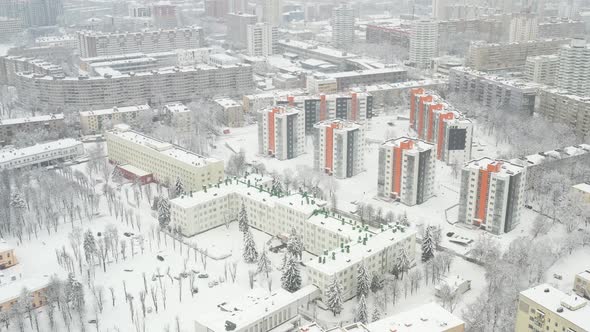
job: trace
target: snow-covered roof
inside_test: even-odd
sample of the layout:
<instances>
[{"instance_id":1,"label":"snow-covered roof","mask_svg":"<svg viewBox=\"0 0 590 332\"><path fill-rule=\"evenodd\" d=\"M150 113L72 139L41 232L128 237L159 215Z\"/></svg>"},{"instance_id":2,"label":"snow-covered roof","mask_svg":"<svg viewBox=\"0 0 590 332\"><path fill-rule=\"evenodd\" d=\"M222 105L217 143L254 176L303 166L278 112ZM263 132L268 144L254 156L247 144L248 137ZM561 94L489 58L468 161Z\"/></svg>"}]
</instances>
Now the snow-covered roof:
<instances>
[{"instance_id":1,"label":"snow-covered roof","mask_svg":"<svg viewBox=\"0 0 590 332\"><path fill-rule=\"evenodd\" d=\"M26 278L8 282L9 283L0 284L0 304L16 299L20 296L21 292L25 287L29 292L33 292L41 289L47 287L50 281L50 278L46 276L41 276L43 277Z\"/></svg>"},{"instance_id":2,"label":"snow-covered roof","mask_svg":"<svg viewBox=\"0 0 590 332\"><path fill-rule=\"evenodd\" d=\"M357 55L352 53L348 53L340 50L328 47L322 46L318 44L301 41L293 40L279 40L278 43L280 45L287 46L304 50L314 53L336 58L344 59L357 57Z\"/></svg>"},{"instance_id":3,"label":"snow-covered roof","mask_svg":"<svg viewBox=\"0 0 590 332\"><path fill-rule=\"evenodd\" d=\"M548 284L542 284L521 292L520 295L527 298L565 320L569 321L584 330L590 331L590 305L588 305L588 301L576 295L569 295L555 288Z\"/></svg>"},{"instance_id":4,"label":"snow-covered roof","mask_svg":"<svg viewBox=\"0 0 590 332\"><path fill-rule=\"evenodd\" d=\"M190 110L187 106L182 103L178 102L179 103L172 103L164 105L164 109L168 111L168 112L177 113L183 113L190 112Z\"/></svg>"},{"instance_id":5,"label":"snow-covered roof","mask_svg":"<svg viewBox=\"0 0 590 332\"><path fill-rule=\"evenodd\" d=\"M324 127L330 127L334 125L334 132L345 132L357 130L361 128L362 128L362 126L354 122L345 120L337 119L333 120L325 120L318 123L313 126L317 128Z\"/></svg>"},{"instance_id":6,"label":"snow-covered roof","mask_svg":"<svg viewBox=\"0 0 590 332\"><path fill-rule=\"evenodd\" d=\"M276 118L277 117L282 117L295 114L298 114L302 112L302 110L298 108L290 106L275 106L271 107L268 107L258 111L261 113L275 113ZM277 110L277 112L274 111Z\"/></svg>"},{"instance_id":7,"label":"snow-covered roof","mask_svg":"<svg viewBox=\"0 0 590 332\"><path fill-rule=\"evenodd\" d=\"M241 104L234 100L229 98L221 98L213 100L217 103L217 104L225 108L234 107L241 107Z\"/></svg>"},{"instance_id":8,"label":"snow-covered roof","mask_svg":"<svg viewBox=\"0 0 590 332\"><path fill-rule=\"evenodd\" d=\"M132 130L122 130L123 127L117 126L115 130L108 131L107 133L136 144L150 148L164 155L171 157L184 163L196 166L204 166L209 163L220 162L216 159L202 156L190 151L184 149L176 145L153 138Z\"/></svg>"},{"instance_id":9,"label":"snow-covered roof","mask_svg":"<svg viewBox=\"0 0 590 332\"><path fill-rule=\"evenodd\" d=\"M573 188L574 188L587 194L590 194L590 183L579 183L581 184L574 185Z\"/></svg>"},{"instance_id":10,"label":"snow-covered roof","mask_svg":"<svg viewBox=\"0 0 590 332\"><path fill-rule=\"evenodd\" d=\"M590 281L590 268L581 272L576 275L577 276L587 281Z\"/></svg>"},{"instance_id":11,"label":"snow-covered roof","mask_svg":"<svg viewBox=\"0 0 590 332\"><path fill-rule=\"evenodd\" d=\"M8 149L0 150L0 162L6 162L28 156L36 155L41 153L58 150L79 146L83 146L81 142L71 138L64 139L53 141L46 143L37 144L32 146L26 147L19 149Z\"/></svg>"},{"instance_id":12,"label":"snow-covered roof","mask_svg":"<svg viewBox=\"0 0 590 332\"><path fill-rule=\"evenodd\" d=\"M116 166L122 169L139 177L142 177L150 174L152 174L148 172L141 169L130 164L126 164Z\"/></svg>"},{"instance_id":13,"label":"snow-covered roof","mask_svg":"<svg viewBox=\"0 0 590 332\"><path fill-rule=\"evenodd\" d=\"M13 125L26 123L43 122L60 120L64 120L64 113L58 113L56 114L43 115L37 116L20 118L4 119L0 119L0 126L7 125Z\"/></svg>"},{"instance_id":14,"label":"snow-covered roof","mask_svg":"<svg viewBox=\"0 0 590 332\"><path fill-rule=\"evenodd\" d=\"M331 73L325 74L329 78L338 79L345 78L361 76L370 75L382 74L393 73L405 72L406 69L399 67L388 67L384 68L379 68L369 69L363 70L349 71L335 73Z\"/></svg>"},{"instance_id":15,"label":"snow-covered roof","mask_svg":"<svg viewBox=\"0 0 590 332\"><path fill-rule=\"evenodd\" d=\"M414 151L418 152L434 148L434 145L426 142L426 141L419 139L404 136L385 141L381 146L398 147L403 143L408 142L412 142L413 146L409 149L404 151Z\"/></svg>"},{"instance_id":16,"label":"snow-covered roof","mask_svg":"<svg viewBox=\"0 0 590 332\"><path fill-rule=\"evenodd\" d=\"M197 30L201 30L201 28L196 26L189 26L187 27L177 27L168 29L150 30L138 31L134 32L130 31L120 32L104 32L92 30L88 30L78 31L78 35L97 37L106 37L115 38L119 36L126 36L127 38L131 38L134 36L149 35L154 34L152 35L166 34L170 32L180 32Z\"/></svg>"},{"instance_id":17,"label":"snow-covered roof","mask_svg":"<svg viewBox=\"0 0 590 332\"><path fill-rule=\"evenodd\" d=\"M498 170L493 173L502 174L513 175L522 172L524 169L524 167L507 161L485 157L484 158L473 160L465 164L465 168L469 169L482 170L488 169L489 167L496 166L500 166Z\"/></svg>"},{"instance_id":18,"label":"snow-covered roof","mask_svg":"<svg viewBox=\"0 0 590 332\"><path fill-rule=\"evenodd\" d=\"M228 321L236 324L236 330L241 330L258 321L266 317L274 315L280 310L294 303L305 300L309 296L318 292L317 286L309 285L293 293L291 293L279 287L270 294L267 289L257 288L247 294L242 294L238 297L232 296L226 300L219 303L215 303L216 306L209 311L196 316L197 323L213 331L225 331L225 322Z\"/></svg>"},{"instance_id":19,"label":"snow-covered roof","mask_svg":"<svg viewBox=\"0 0 590 332\"><path fill-rule=\"evenodd\" d=\"M319 262L319 259L313 259L305 263L307 267L318 271L326 275L333 275L366 258L382 251L400 241L415 235L416 231L412 227L408 227L400 225L391 224L386 226L381 230L372 229L364 230L357 225L356 237L342 248L329 251L326 255L320 256L325 258L325 262ZM341 227L341 221L334 218L328 218L331 222L324 222L329 227ZM348 250L345 246L349 246Z\"/></svg>"},{"instance_id":20,"label":"snow-covered roof","mask_svg":"<svg viewBox=\"0 0 590 332\"><path fill-rule=\"evenodd\" d=\"M150 110L150 106L146 104L142 105L119 107L114 107L106 109L95 110L87 111L83 111L79 112L81 116L97 116L111 114L115 113L119 113L136 112Z\"/></svg>"},{"instance_id":21,"label":"snow-covered roof","mask_svg":"<svg viewBox=\"0 0 590 332\"><path fill-rule=\"evenodd\" d=\"M436 303L432 302L402 313L385 318L367 325L367 328L372 332L394 331L399 332L441 332L450 330L457 327L464 326L465 323L459 318L449 312Z\"/></svg>"},{"instance_id":22,"label":"snow-covered roof","mask_svg":"<svg viewBox=\"0 0 590 332\"><path fill-rule=\"evenodd\" d=\"M0 243L0 252L6 252L4 251L14 250L14 247L11 245L3 241L1 242Z\"/></svg>"}]
</instances>

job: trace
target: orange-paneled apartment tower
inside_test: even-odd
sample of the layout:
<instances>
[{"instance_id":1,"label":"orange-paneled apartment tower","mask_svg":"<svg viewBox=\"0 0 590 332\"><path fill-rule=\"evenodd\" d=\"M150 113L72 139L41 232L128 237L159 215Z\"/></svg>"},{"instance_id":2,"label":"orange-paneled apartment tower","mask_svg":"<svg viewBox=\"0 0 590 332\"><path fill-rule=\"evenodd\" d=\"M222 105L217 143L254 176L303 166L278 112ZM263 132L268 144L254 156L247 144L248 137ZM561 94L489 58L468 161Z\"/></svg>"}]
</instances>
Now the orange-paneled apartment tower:
<instances>
[{"instance_id":1,"label":"orange-paneled apartment tower","mask_svg":"<svg viewBox=\"0 0 590 332\"><path fill-rule=\"evenodd\" d=\"M456 110L437 95L426 91L422 88L410 89L410 127L417 133L419 138L435 145L437 159L443 161L448 165L457 164L461 165L471 159L473 123Z\"/></svg>"},{"instance_id":2,"label":"orange-paneled apartment tower","mask_svg":"<svg viewBox=\"0 0 590 332\"><path fill-rule=\"evenodd\" d=\"M526 180L526 168L506 161L487 158L477 159L466 164L462 170L459 209L459 221L478 226L494 234L502 234L510 231L518 225L524 203L524 195Z\"/></svg>"},{"instance_id":3,"label":"orange-paneled apartment tower","mask_svg":"<svg viewBox=\"0 0 590 332\"><path fill-rule=\"evenodd\" d=\"M281 160L291 159L297 157L305 152L305 114L301 109L288 106L275 106L258 111L258 132L259 154L271 156Z\"/></svg>"},{"instance_id":4,"label":"orange-paneled apartment tower","mask_svg":"<svg viewBox=\"0 0 590 332\"><path fill-rule=\"evenodd\" d=\"M305 129L307 135L314 134L314 125L319 122L330 119L339 119L352 121L361 124L365 124L367 120L371 119L373 115L373 98L370 94L362 92L351 92L347 93L293 96L288 96L287 99L280 99L276 101L276 105L290 105L304 110L306 122Z\"/></svg>"},{"instance_id":5,"label":"orange-paneled apartment tower","mask_svg":"<svg viewBox=\"0 0 590 332\"><path fill-rule=\"evenodd\" d=\"M363 129L361 125L350 121L335 119L337 120L325 120L314 125L314 168L340 179L351 177L359 173L364 170L364 165L365 141Z\"/></svg>"},{"instance_id":6,"label":"orange-paneled apartment tower","mask_svg":"<svg viewBox=\"0 0 590 332\"><path fill-rule=\"evenodd\" d=\"M428 143L423 140L405 137L401 137L384 142L380 147L379 154L378 183L378 196L386 198L399 199L399 201L407 205L414 205L423 203L434 194L435 169L435 149L433 144Z\"/></svg>"}]
</instances>

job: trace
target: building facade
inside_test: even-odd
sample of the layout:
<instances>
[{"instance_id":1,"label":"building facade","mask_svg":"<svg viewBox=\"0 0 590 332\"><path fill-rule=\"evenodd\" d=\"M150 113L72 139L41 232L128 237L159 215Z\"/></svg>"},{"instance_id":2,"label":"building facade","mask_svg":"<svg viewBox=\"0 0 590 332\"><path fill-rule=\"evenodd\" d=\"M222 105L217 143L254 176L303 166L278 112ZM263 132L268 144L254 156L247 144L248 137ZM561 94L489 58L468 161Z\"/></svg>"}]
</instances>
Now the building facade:
<instances>
[{"instance_id":1,"label":"building facade","mask_svg":"<svg viewBox=\"0 0 590 332\"><path fill-rule=\"evenodd\" d=\"M558 71L559 67L559 57L556 55L540 55L542 56L527 57L525 67L525 77L528 81L548 85L555 85Z\"/></svg>"},{"instance_id":2,"label":"building facade","mask_svg":"<svg viewBox=\"0 0 590 332\"><path fill-rule=\"evenodd\" d=\"M257 23L247 26L247 44L248 54L252 56L268 56L278 53L278 48L277 44L278 36L278 28L267 23Z\"/></svg>"},{"instance_id":3,"label":"building facade","mask_svg":"<svg viewBox=\"0 0 590 332\"><path fill-rule=\"evenodd\" d=\"M449 76L449 88L450 92L458 93L467 98L471 98L486 107L499 108L503 107L511 111L531 115L535 112L535 103L538 92L538 85L526 82L508 79L473 70L465 67L456 67L450 69Z\"/></svg>"},{"instance_id":4,"label":"building facade","mask_svg":"<svg viewBox=\"0 0 590 332\"><path fill-rule=\"evenodd\" d=\"M92 31L78 31L78 43L81 58L135 53L152 53L168 51L176 49L192 49L204 46L204 37L202 28L198 27L185 27L163 30L156 30L136 32L107 33Z\"/></svg>"},{"instance_id":5,"label":"building facade","mask_svg":"<svg viewBox=\"0 0 590 332\"><path fill-rule=\"evenodd\" d=\"M426 92L423 88L419 88L410 90L410 127L417 133L419 138L435 145L436 149L436 159L444 161L449 165L455 164L460 165L471 159L473 128L473 123L436 94L430 92Z\"/></svg>"},{"instance_id":6,"label":"building facade","mask_svg":"<svg viewBox=\"0 0 590 332\"><path fill-rule=\"evenodd\" d=\"M0 59L0 83L8 85L16 85L16 74L20 72L28 72L41 75L48 75L57 76L64 75L63 68L60 66L41 59L31 58L16 56L2 56Z\"/></svg>"},{"instance_id":7,"label":"building facade","mask_svg":"<svg viewBox=\"0 0 590 332\"><path fill-rule=\"evenodd\" d=\"M477 226L494 234L502 234L511 231L519 224L522 210L524 205L526 181L526 168L506 161L484 158L468 162L462 169L459 208L459 222Z\"/></svg>"},{"instance_id":8,"label":"building facade","mask_svg":"<svg viewBox=\"0 0 590 332\"><path fill-rule=\"evenodd\" d=\"M107 109L88 111L79 111L81 131L83 135L91 135L103 133L106 130L112 129L115 125L123 123L132 126L137 125L140 113L147 113L152 111L149 105L144 104L144 105L121 107L115 107Z\"/></svg>"},{"instance_id":9,"label":"building facade","mask_svg":"<svg viewBox=\"0 0 590 332\"><path fill-rule=\"evenodd\" d=\"M355 21L353 9L350 5L342 4L332 10L332 17L331 21L332 31L332 45L337 48L348 49L353 46L354 38L354 25Z\"/></svg>"},{"instance_id":10,"label":"building facade","mask_svg":"<svg viewBox=\"0 0 590 332\"><path fill-rule=\"evenodd\" d=\"M257 16L255 15L238 12L236 13L230 13L226 15L227 33L228 39L234 47L239 48L246 48L248 44L247 33L249 25L253 25L257 23Z\"/></svg>"},{"instance_id":11,"label":"building facade","mask_svg":"<svg viewBox=\"0 0 590 332\"><path fill-rule=\"evenodd\" d=\"M152 173L155 181L169 185L175 183L178 177L187 191L198 191L207 186L218 183L224 176L224 166L223 161L198 155L175 145L152 138L131 130L126 125L118 125L114 130L105 132L109 161L120 166L131 165L147 173Z\"/></svg>"},{"instance_id":12,"label":"building facade","mask_svg":"<svg viewBox=\"0 0 590 332\"><path fill-rule=\"evenodd\" d=\"M268 108L258 111L258 134L259 154L274 157L280 160L285 160L294 158L305 153L305 114L302 110L292 107L277 106L277 107Z\"/></svg>"},{"instance_id":13,"label":"building facade","mask_svg":"<svg viewBox=\"0 0 590 332\"><path fill-rule=\"evenodd\" d=\"M559 64L556 85L559 88L567 91L571 94L581 96L590 96L590 66L588 66L590 59L590 48L584 39L573 39L570 45L565 45L560 48L558 62Z\"/></svg>"},{"instance_id":14,"label":"building facade","mask_svg":"<svg viewBox=\"0 0 590 332\"><path fill-rule=\"evenodd\" d=\"M547 39L545 40L539 40L509 43L492 43L472 42L469 48L466 58L466 66L479 71L487 71L513 69L522 69L526 63L526 58L541 55L557 54L561 46L568 43L569 39Z\"/></svg>"},{"instance_id":15,"label":"building facade","mask_svg":"<svg viewBox=\"0 0 590 332\"><path fill-rule=\"evenodd\" d=\"M84 109L92 108L135 105L143 103L154 104L162 104L168 102L193 100L196 96L234 95L250 92L254 87L251 65L239 65L215 67L208 65L199 65L192 67L185 67L163 68L157 71L142 73L133 73L99 77L57 77L18 73L17 78L17 93L20 101L27 105L39 105L49 108L77 107Z\"/></svg>"},{"instance_id":16,"label":"building facade","mask_svg":"<svg viewBox=\"0 0 590 332\"><path fill-rule=\"evenodd\" d=\"M192 120L191 110L187 106L182 103L177 102L164 105L163 110L163 114L170 125L174 128L176 132L179 136L187 137L192 133L193 125L192 127L193 118Z\"/></svg>"},{"instance_id":17,"label":"building facade","mask_svg":"<svg viewBox=\"0 0 590 332\"><path fill-rule=\"evenodd\" d=\"M215 99L215 103L218 105L220 113L220 118L222 118L225 125L229 127L240 127L244 126L244 110L241 104L232 99L225 98Z\"/></svg>"},{"instance_id":18,"label":"building facade","mask_svg":"<svg viewBox=\"0 0 590 332\"><path fill-rule=\"evenodd\" d=\"M341 179L351 177L363 171L364 171L364 162L365 142L364 131L362 126L353 122L338 120L327 120L317 123L314 127L314 169Z\"/></svg>"},{"instance_id":19,"label":"building facade","mask_svg":"<svg viewBox=\"0 0 590 332\"><path fill-rule=\"evenodd\" d=\"M590 331L590 321L586 318L590 316L590 307L587 300L574 295L569 295L547 284L541 284L520 293L516 318L515 332L542 331Z\"/></svg>"},{"instance_id":20,"label":"building facade","mask_svg":"<svg viewBox=\"0 0 590 332\"><path fill-rule=\"evenodd\" d=\"M288 105L296 107L303 110L305 114L305 131L308 135L314 133L314 125L321 121L332 119L339 119L364 124L373 117L373 100L370 94L362 92L348 92L350 93L310 95L289 96L275 100L276 105Z\"/></svg>"},{"instance_id":21,"label":"building facade","mask_svg":"<svg viewBox=\"0 0 590 332\"><path fill-rule=\"evenodd\" d=\"M537 39L538 31L538 19L536 14L528 13L520 13L518 14L513 14L513 15L510 21L509 34L509 43L519 42L523 42Z\"/></svg>"},{"instance_id":22,"label":"building facade","mask_svg":"<svg viewBox=\"0 0 590 332\"><path fill-rule=\"evenodd\" d=\"M371 69L330 73L325 75L327 79L332 79L336 80L337 91L344 91L354 87L363 86L379 83L392 83L403 82L407 80L407 70L400 67L387 67L385 68Z\"/></svg>"},{"instance_id":23,"label":"building facade","mask_svg":"<svg viewBox=\"0 0 590 332\"><path fill-rule=\"evenodd\" d=\"M18 264L18 260L14 253L14 248L5 244L0 244L0 270L6 269Z\"/></svg>"},{"instance_id":24,"label":"building facade","mask_svg":"<svg viewBox=\"0 0 590 332\"><path fill-rule=\"evenodd\" d=\"M1 146L13 143L13 138L16 133L34 133L45 130L49 133L53 133L57 137L63 136L65 128L64 113L59 113L57 114L44 115L24 118L4 119L0 119L0 146Z\"/></svg>"},{"instance_id":25,"label":"building facade","mask_svg":"<svg viewBox=\"0 0 590 332\"><path fill-rule=\"evenodd\" d=\"M436 21L426 20L421 20L412 22L410 38L409 62L418 68L424 69L431 68L431 63L432 59L438 56L438 24Z\"/></svg>"},{"instance_id":26,"label":"building facade","mask_svg":"<svg viewBox=\"0 0 590 332\"><path fill-rule=\"evenodd\" d=\"M434 195L435 171L435 149L433 144L430 144L422 140L405 137L389 140L383 143L379 149L378 182L378 196L385 198L398 200L404 204L411 206L421 204Z\"/></svg>"},{"instance_id":27,"label":"building facade","mask_svg":"<svg viewBox=\"0 0 590 332\"><path fill-rule=\"evenodd\" d=\"M547 118L570 126L578 137L588 137L590 134L590 98L573 95L561 89L539 89L539 102L536 111Z\"/></svg>"},{"instance_id":28,"label":"building facade","mask_svg":"<svg viewBox=\"0 0 590 332\"><path fill-rule=\"evenodd\" d=\"M8 149L0 150L0 170L25 168L29 167L46 166L63 162L84 155L84 148L82 142L68 138L65 139L43 143L19 149Z\"/></svg>"},{"instance_id":29,"label":"building facade","mask_svg":"<svg viewBox=\"0 0 590 332\"><path fill-rule=\"evenodd\" d=\"M590 300L590 269L588 269L576 274L574 282L574 292L578 295Z\"/></svg>"}]
</instances>

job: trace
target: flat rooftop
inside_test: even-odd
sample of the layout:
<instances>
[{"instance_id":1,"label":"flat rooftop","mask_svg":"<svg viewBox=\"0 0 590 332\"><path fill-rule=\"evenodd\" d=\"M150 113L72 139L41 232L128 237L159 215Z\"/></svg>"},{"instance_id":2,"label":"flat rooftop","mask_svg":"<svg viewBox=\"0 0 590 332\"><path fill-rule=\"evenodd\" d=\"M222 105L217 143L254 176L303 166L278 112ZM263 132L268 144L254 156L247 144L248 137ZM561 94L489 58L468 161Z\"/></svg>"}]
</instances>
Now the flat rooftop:
<instances>
[{"instance_id":1,"label":"flat rooftop","mask_svg":"<svg viewBox=\"0 0 590 332\"><path fill-rule=\"evenodd\" d=\"M329 78L333 78L335 79L351 77L371 75L394 73L406 72L407 70L403 68L399 67L388 67L384 68L379 68L369 69L363 70L349 71L334 73L330 73L324 74Z\"/></svg>"},{"instance_id":2,"label":"flat rooftop","mask_svg":"<svg viewBox=\"0 0 590 332\"><path fill-rule=\"evenodd\" d=\"M96 110L88 111L83 111L79 112L81 116L97 116L116 113L126 113L131 112L146 111L151 109L149 105L145 104L144 105L140 105L120 107L116 107L105 109Z\"/></svg>"},{"instance_id":3,"label":"flat rooftop","mask_svg":"<svg viewBox=\"0 0 590 332\"><path fill-rule=\"evenodd\" d=\"M6 283L0 284L0 303L4 303L19 297L23 288L26 288L28 291L33 292L41 289L47 286L50 281L49 277L44 276L40 277L28 278L20 279Z\"/></svg>"},{"instance_id":4,"label":"flat rooftop","mask_svg":"<svg viewBox=\"0 0 590 332\"><path fill-rule=\"evenodd\" d=\"M13 125L27 123L43 122L60 120L64 120L64 113L58 113L56 114L45 115L37 116L20 118L4 119L0 119L0 126L5 125Z\"/></svg>"},{"instance_id":5,"label":"flat rooftop","mask_svg":"<svg viewBox=\"0 0 590 332\"><path fill-rule=\"evenodd\" d=\"M182 103L172 103L164 105L164 109L170 112L175 113L183 113L190 112L190 110L187 106Z\"/></svg>"},{"instance_id":6,"label":"flat rooftop","mask_svg":"<svg viewBox=\"0 0 590 332\"><path fill-rule=\"evenodd\" d=\"M428 143L423 140L415 138L405 137L406 136L388 140L381 144L383 145L381 146L399 147L401 143L404 143L409 141L413 142L413 147L407 150L414 151L412 150L418 151L422 151L430 149L434 149L434 144L432 144Z\"/></svg>"},{"instance_id":7,"label":"flat rooftop","mask_svg":"<svg viewBox=\"0 0 590 332\"><path fill-rule=\"evenodd\" d=\"M510 175L519 173L523 171L525 167L515 164L511 163L511 162L498 159L494 159L486 157L474 160L473 160L465 164L465 168L480 170L484 170L488 168L488 166L493 166L500 165L500 171L497 173L504 174L508 174Z\"/></svg>"},{"instance_id":8,"label":"flat rooftop","mask_svg":"<svg viewBox=\"0 0 590 332\"><path fill-rule=\"evenodd\" d=\"M465 323L459 318L449 312L436 303L432 302L398 314L380 320L367 325L368 329L373 332L393 331L400 332L439 332L446 331L454 327L463 326Z\"/></svg>"},{"instance_id":9,"label":"flat rooftop","mask_svg":"<svg viewBox=\"0 0 590 332\"><path fill-rule=\"evenodd\" d=\"M569 295L547 284L542 284L521 292L520 295L527 298L548 310L554 314L576 325L586 331L590 331L590 305L587 300L575 295ZM578 310L572 310L567 307L569 306L578 307ZM558 312L558 308L563 308L562 312Z\"/></svg>"},{"instance_id":10,"label":"flat rooftop","mask_svg":"<svg viewBox=\"0 0 590 332\"><path fill-rule=\"evenodd\" d=\"M23 157L35 155L46 152L65 149L74 147L78 146L82 146L82 142L69 138L38 144L31 146L18 149L6 149L0 150L0 162L6 162L19 159Z\"/></svg>"},{"instance_id":11,"label":"flat rooftop","mask_svg":"<svg viewBox=\"0 0 590 332\"><path fill-rule=\"evenodd\" d=\"M228 98L219 98L221 99L217 99L213 100L219 105L225 108L230 107L241 107L242 105L236 101L232 99Z\"/></svg>"}]
</instances>

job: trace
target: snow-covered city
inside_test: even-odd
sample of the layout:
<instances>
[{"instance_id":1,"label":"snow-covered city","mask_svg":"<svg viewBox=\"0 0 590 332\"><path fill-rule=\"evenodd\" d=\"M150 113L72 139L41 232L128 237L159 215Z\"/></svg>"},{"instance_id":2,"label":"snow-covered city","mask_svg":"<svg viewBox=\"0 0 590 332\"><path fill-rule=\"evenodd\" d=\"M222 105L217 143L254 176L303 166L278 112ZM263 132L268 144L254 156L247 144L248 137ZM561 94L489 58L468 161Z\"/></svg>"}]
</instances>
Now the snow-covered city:
<instances>
[{"instance_id":1,"label":"snow-covered city","mask_svg":"<svg viewBox=\"0 0 590 332\"><path fill-rule=\"evenodd\" d=\"M316 0L0 0L0 332L590 332L590 43L590 0Z\"/></svg>"}]
</instances>

